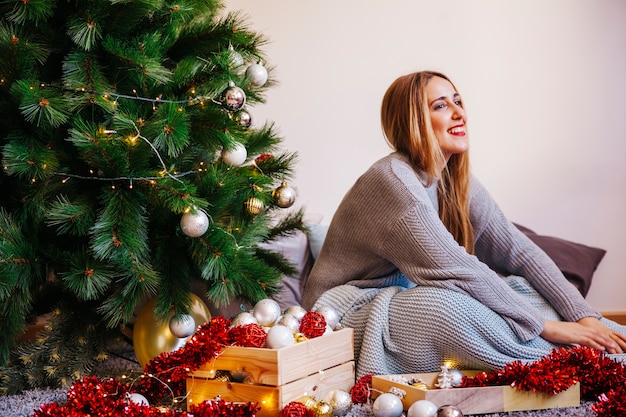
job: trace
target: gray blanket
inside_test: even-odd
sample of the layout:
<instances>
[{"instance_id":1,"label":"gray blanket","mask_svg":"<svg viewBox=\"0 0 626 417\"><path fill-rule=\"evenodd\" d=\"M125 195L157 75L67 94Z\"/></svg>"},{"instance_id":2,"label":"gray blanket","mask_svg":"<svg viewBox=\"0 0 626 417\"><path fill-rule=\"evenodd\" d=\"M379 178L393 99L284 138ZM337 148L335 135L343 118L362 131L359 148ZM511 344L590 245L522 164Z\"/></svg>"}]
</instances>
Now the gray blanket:
<instances>
[{"instance_id":1,"label":"gray blanket","mask_svg":"<svg viewBox=\"0 0 626 417\"><path fill-rule=\"evenodd\" d=\"M498 369L515 360L526 362L539 360L557 346L539 337L523 344L500 316L471 297L453 290L421 286L406 288L396 286L377 289L365 289L344 284L327 291L319 298L314 308L326 305L334 308L341 318L341 325L354 328L355 357L357 364L357 378L366 374L382 375L429 372L438 372L444 362L449 362L451 367L459 369ZM560 320L558 315L542 296L521 277L511 276L504 278L510 287L523 296L542 311L547 319ZM602 318L607 326L626 335L626 327ZM626 362L626 354L612 355L615 360Z\"/></svg>"}]
</instances>

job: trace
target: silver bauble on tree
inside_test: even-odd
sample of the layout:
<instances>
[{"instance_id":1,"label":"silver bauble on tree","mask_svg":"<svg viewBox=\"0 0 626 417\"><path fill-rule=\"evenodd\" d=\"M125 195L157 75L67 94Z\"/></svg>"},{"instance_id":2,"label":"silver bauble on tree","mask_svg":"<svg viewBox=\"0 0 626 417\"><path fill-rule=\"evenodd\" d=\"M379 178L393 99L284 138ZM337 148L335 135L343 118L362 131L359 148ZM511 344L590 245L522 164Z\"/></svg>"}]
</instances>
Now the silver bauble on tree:
<instances>
[{"instance_id":1,"label":"silver bauble on tree","mask_svg":"<svg viewBox=\"0 0 626 417\"><path fill-rule=\"evenodd\" d=\"M229 63L229 68L236 74L242 74L244 66L244 61L243 56L233 49L232 44L229 48L229 55L228 59Z\"/></svg>"},{"instance_id":2,"label":"silver bauble on tree","mask_svg":"<svg viewBox=\"0 0 626 417\"><path fill-rule=\"evenodd\" d=\"M227 110L232 111L237 111L241 110L244 106L246 101L246 94L242 89L231 82L228 88L223 92L222 97L222 104Z\"/></svg>"},{"instance_id":3,"label":"silver bauble on tree","mask_svg":"<svg viewBox=\"0 0 626 417\"><path fill-rule=\"evenodd\" d=\"M209 223L209 219L207 215L204 211L195 209L194 211L193 209L183 214L181 218L180 223L181 228L184 234L190 237L199 237L203 235L208 229Z\"/></svg>"},{"instance_id":4,"label":"silver bauble on tree","mask_svg":"<svg viewBox=\"0 0 626 417\"><path fill-rule=\"evenodd\" d=\"M252 118L249 112L244 109L237 113L236 118L239 124L245 128L249 128L251 126L252 122Z\"/></svg>"},{"instance_id":5,"label":"silver bauble on tree","mask_svg":"<svg viewBox=\"0 0 626 417\"><path fill-rule=\"evenodd\" d=\"M287 184L284 180L279 187L272 192L272 196L276 202L277 205L282 208L287 208L292 206L295 201L296 195L295 190L287 185Z\"/></svg>"},{"instance_id":6,"label":"silver bauble on tree","mask_svg":"<svg viewBox=\"0 0 626 417\"><path fill-rule=\"evenodd\" d=\"M247 151L244 145L238 142L237 142L229 149L222 149L221 155L223 162L230 166L239 166L243 164L246 160L247 156Z\"/></svg>"},{"instance_id":7,"label":"silver bauble on tree","mask_svg":"<svg viewBox=\"0 0 626 417\"><path fill-rule=\"evenodd\" d=\"M246 70L246 75L250 80L250 81L254 86L259 87L263 86L267 82L268 74L266 68L260 63L256 63L250 65Z\"/></svg>"}]
</instances>

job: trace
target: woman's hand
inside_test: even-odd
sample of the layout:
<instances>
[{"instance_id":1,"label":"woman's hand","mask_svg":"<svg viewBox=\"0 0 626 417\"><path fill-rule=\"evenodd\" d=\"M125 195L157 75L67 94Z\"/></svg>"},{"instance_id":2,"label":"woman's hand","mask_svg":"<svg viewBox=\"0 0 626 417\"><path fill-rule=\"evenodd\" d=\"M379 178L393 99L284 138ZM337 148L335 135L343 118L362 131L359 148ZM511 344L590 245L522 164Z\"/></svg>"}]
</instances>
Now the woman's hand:
<instances>
[{"instance_id":1,"label":"woman's hand","mask_svg":"<svg viewBox=\"0 0 626 417\"><path fill-rule=\"evenodd\" d=\"M553 343L564 344L576 344L606 351L609 353L622 353L626 347L626 337L611 331L598 320L591 317L581 319L577 322L562 322L546 320L541 336L545 339Z\"/></svg>"},{"instance_id":2,"label":"woman's hand","mask_svg":"<svg viewBox=\"0 0 626 417\"><path fill-rule=\"evenodd\" d=\"M608 335L617 346L615 349L607 348L607 353L624 353L626 350L626 335L621 334L613 331L606 326L599 320L593 317L585 317L587 318L579 319L578 323L586 327L590 328L594 328L607 335Z\"/></svg>"}]
</instances>

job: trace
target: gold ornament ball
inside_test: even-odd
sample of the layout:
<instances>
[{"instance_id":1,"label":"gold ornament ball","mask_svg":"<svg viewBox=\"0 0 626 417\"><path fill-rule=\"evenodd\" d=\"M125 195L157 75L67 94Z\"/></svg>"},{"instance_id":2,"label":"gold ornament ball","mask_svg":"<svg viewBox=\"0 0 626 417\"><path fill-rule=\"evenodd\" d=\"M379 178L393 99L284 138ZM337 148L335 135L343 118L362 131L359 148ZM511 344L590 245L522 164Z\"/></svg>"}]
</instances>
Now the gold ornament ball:
<instances>
[{"instance_id":1,"label":"gold ornament ball","mask_svg":"<svg viewBox=\"0 0 626 417\"><path fill-rule=\"evenodd\" d=\"M280 186L273 191L272 196L276 202L277 205L282 208L287 208L292 206L295 201L296 194L293 188L289 187L285 181L283 181Z\"/></svg>"},{"instance_id":2,"label":"gold ornament ball","mask_svg":"<svg viewBox=\"0 0 626 417\"><path fill-rule=\"evenodd\" d=\"M254 216L260 214L264 209L264 203L259 199L255 197L251 197L253 198L248 199L245 204L247 213Z\"/></svg>"},{"instance_id":3,"label":"gold ornament ball","mask_svg":"<svg viewBox=\"0 0 626 417\"><path fill-rule=\"evenodd\" d=\"M174 314L173 310L170 314L163 322L157 320L154 314L156 303L156 297L146 302L139 310L133 329L133 346L136 357L142 367L144 367L151 360L162 353L174 351L185 345L188 338L180 338L176 336L170 331L169 323ZM197 325L210 321L211 316L210 311L203 301L196 294L191 294L191 306L189 312Z\"/></svg>"},{"instance_id":4,"label":"gold ornament ball","mask_svg":"<svg viewBox=\"0 0 626 417\"><path fill-rule=\"evenodd\" d=\"M323 400L322 400L317 403L315 408L314 409L314 416L317 417L333 417L333 407L327 401Z\"/></svg>"},{"instance_id":5,"label":"gold ornament ball","mask_svg":"<svg viewBox=\"0 0 626 417\"><path fill-rule=\"evenodd\" d=\"M302 404L306 405L304 406L309 410L315 410L317 406L317 401L314 396L308 395L301 397L295 401L302 403Z\"/></svg>"}]
</instances>

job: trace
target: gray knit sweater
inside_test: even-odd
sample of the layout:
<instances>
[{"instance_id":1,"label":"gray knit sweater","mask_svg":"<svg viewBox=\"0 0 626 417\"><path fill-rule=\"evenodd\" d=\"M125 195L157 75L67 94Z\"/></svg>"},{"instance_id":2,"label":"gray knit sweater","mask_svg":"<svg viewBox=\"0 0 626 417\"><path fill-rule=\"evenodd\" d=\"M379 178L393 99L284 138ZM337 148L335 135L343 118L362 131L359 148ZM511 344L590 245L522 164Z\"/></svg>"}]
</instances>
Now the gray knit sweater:
<instances>
[{"instance_id":1,"label":"gray knit sweater","mask_svg":"<svg viewBox=\"0 0 626 417\"><path fill-rule=\"evenodd\" d=\"M414 169L402 154L393 153L373 164L358 180L345 196L332 220L323 246L303 291L302 306L309 310L325 291L346 284L362 288L405 287L415 285L445 288L469 295L501 316L521 341L531 340L540 334L546 321L544 315L505 283L501 277L511 275L524 277L552 306L565 321L575 321L588 316L601 317L565 278L551 259L508 220L486 190L476 179L472 178L470 188L470 216L475 235L475 255L470 255L455 240L438 217L437 182L427 187L425 175Z\"/></svg>"}]
</instances>

